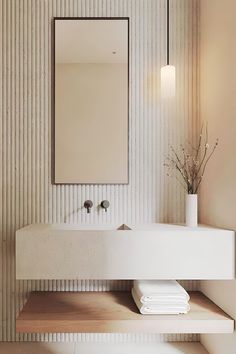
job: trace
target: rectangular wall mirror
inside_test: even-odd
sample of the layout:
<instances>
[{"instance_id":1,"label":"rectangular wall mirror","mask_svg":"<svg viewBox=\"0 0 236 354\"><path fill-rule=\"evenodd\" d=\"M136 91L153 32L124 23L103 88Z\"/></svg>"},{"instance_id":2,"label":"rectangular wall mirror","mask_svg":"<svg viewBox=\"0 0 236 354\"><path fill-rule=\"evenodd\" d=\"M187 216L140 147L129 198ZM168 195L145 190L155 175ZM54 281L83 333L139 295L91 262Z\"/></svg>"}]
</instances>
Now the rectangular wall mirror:
<instances>
[{"instance_id":1,"label":"rectangular wall mirror","mask_svg":"<svg viewBox=\"0 0 236 354\"><path fill-rule=\"evenodd\" d=\"M54 18L54 26L55 43L54 48L55 61L54 84L55 113L54 126L54 183L63 184L128 184L128 118L129 42L129 18Z\"/></svg>"}]
</instances>

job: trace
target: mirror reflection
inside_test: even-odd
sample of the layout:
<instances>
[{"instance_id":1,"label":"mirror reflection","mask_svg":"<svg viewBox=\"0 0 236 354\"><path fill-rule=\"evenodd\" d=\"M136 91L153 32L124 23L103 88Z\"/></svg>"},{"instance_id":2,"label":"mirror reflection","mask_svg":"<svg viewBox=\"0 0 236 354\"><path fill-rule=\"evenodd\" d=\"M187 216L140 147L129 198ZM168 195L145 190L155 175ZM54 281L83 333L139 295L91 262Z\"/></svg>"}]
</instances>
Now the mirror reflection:
<instances>
[{"instance_id":1,"label":"mirror reflection","mask_svg":"<svg viewBox=\"0 0 236 354\"><path fill-rule=\"evenodd\" d=\"M59 19L55 20L55 150L54 183L60 183L107 184L128 183L128 18L104 19Z\"/></svg>"}]
</instances>

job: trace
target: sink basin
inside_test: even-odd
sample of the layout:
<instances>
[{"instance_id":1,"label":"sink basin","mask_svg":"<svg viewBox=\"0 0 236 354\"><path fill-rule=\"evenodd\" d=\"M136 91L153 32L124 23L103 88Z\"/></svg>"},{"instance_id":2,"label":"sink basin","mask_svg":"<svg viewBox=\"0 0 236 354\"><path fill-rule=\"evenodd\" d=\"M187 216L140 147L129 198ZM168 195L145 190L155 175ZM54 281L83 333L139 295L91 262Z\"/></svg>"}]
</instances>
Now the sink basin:
<instances>
[{"instance_id":1,"label":"sink basin","mask_svg":"<svg viewBox=\"0 0 236 354\"><path fill-rule=\"evenodd\" d=\"M178 225L149 223L140 225L122 224L117 225L39 224L33 224L16 231L16 279L22 279L164 279L233 279L235 266L234 260L235 252L233 231L201 226L193 228Z\"/></svg>"},{"instance_id":2,"label":"sink basin","mask_svg":"<svg viewBox=\"0 0 236 354\"><path fill-rule=\"evenodd\" d=\"M49 229L54 230L71 230L76 231L74 230L83 231L101 231L112 230L130 230L130 228L125 224L113 225L107 224L109 225L93 224L94 225L88 224L73 224L61 223L59 224L38 224L40 229L44 228L45 230Z\"/></svg>"}]
</instances>

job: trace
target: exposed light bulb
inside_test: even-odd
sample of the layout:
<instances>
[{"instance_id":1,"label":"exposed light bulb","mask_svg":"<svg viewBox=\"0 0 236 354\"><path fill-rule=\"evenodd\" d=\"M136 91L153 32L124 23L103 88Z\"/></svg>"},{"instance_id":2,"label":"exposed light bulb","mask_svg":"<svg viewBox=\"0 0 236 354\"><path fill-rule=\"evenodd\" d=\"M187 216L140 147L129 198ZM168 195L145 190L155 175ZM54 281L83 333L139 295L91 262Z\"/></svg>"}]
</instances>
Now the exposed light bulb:
<instances>
[{"instance_id":1,"label":"exposed light bulb","mask_svg":"<svg viewBox=\"0 0 236 354\"><path fill-rule=\"evenodd\" d=\"M161 97L164 98L170 98L175 96L176 91L175 72L175 66L171 65L166 65L161 68Z\"/></svg>"}]
</instances>

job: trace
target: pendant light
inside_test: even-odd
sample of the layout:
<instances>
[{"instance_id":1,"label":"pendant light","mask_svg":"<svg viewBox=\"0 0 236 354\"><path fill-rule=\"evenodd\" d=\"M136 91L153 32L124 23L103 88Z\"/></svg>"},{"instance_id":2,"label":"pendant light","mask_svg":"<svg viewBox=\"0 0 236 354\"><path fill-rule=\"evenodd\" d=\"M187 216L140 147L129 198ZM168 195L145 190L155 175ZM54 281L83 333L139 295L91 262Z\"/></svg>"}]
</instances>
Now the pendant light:
<instances>
[{"instance_id":1,"label":"pendant light","mask_svg":"<svg viewBox=\"0 0 236 354\"><path fill-rule=\"evenodd\" d=\"M167 55L166 60L167 58L167 64L161 68L161 94L162 98L170 98L175 96L175 66L169 64L169 0L167 0L167 22L166 20L167 26L167 41L166 45L167 51Z\"/></svg>"}]
</instances>

